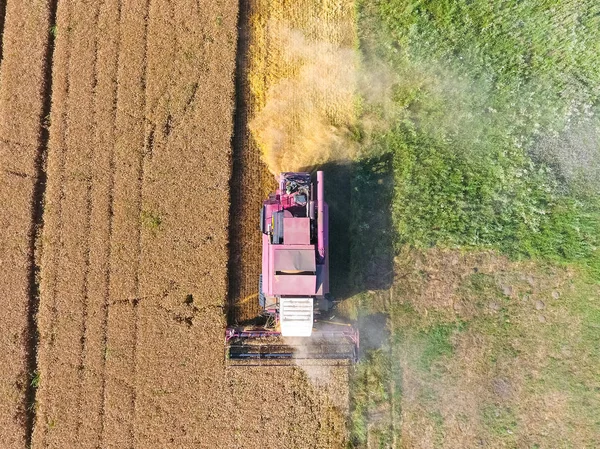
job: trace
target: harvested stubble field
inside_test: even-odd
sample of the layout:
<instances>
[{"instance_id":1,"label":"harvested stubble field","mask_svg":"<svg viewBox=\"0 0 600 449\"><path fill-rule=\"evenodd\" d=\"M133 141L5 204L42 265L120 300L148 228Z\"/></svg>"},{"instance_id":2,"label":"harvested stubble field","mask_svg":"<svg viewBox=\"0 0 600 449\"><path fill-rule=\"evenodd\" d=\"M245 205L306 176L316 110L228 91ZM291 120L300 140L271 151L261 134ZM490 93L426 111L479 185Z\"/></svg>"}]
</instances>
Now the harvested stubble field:
<instances>
[{"instance_id":1,"label":"harvested stubble field","mask_svg":"<svg viewBox=\"0 0 600 449\"><path fill-rule=\"evenodd\" d=\"M345 411L347 407L347 372L317 368L307 373L298 368L226 369L222 352L227 290L238 282L237 293L255 290L254 258L248 258L247 248L256 248L256 207L271 182L247 129L255 101L242 79L234 86L237 47L238 75L247 76L246 53L254 36L249 19L272 13L267 4L248 4L239 19L241 34L238 46L238 2L217 0L193 1L108 0L79 2L63 0L55 2L8 2L4 32L0 90L2 187L2 264L16 267L3 273L2 292L9 306L3 314L2 414L2 447L143 447L342 447L345 443ZM43 230L35 240L39 216L36 204L44 192ZM230 187L234 187L233 210L239 205L240 217L230 221ZM234 147L231 151L235 89L237 93ZM228 256L244 248L228 265ZM229 282L228 275L243 273Z\"/></svg>"}]
</instances>

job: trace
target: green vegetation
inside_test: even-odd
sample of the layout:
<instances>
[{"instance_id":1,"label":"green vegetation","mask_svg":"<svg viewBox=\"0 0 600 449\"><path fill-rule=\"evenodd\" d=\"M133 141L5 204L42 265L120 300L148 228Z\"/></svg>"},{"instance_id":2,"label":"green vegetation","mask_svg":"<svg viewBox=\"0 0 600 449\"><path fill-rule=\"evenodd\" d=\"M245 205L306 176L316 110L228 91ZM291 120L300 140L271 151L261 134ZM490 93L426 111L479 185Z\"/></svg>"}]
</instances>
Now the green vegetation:
<instances>
[{"instance_id":1,"label":"green vegetation","mask_svg":"<svg viewBox=\"0 0 600 449\"><path fill-rule=\"evenodd\" d=\"M163 222L161 215L157 211L149 210L143 210L141 213L141 221L144 227L146 227L151 233L155 234L161 229Z\"/></svg>"},{"instance_id":2,"label":"green vegetation","mask_svg":"<svg viewBox=\"0 0 600 449\"><path fill-rule=\"evenodd\" d=\"M39 371L35 370L31 375L31 380L30 385L34 388L38 388L40 384L40 375Z\"/></svg>"},{"instance_id":3,"label":"green vegetation","mask_svg":"<svg viewBox=\"0 0 600 449\"><path fill-rule=\"evenodd\" d=\"M387 410L387 405L390 401L391 392L389 388L389 383L391 376L391 358L384 347L369 353L366 357L365 363L361 363L354 374L353 383L353 394L354 406L351 417L352 425L352 440L357 443L366 440L369 430L370 423L374 420L380 421L382 418L377 411L383 406L383 410ZM387 426L383 426L383 433L389 433L389 422L386 422ZM386 434L385 440L389 439Z\"/></svg>"},{"instance_id":4,"label":"green vegetation","mask_svg":"<svg viewBox=\"0 0 600 449\"><path fill-rule=\"evenodd\" d=\"M421 330L417 335L417 341L422 342L423 346L420 356L419 363L420 368L425 371L431 371L434 362L445 356L450 356L453 351L453 347L450 341L450 336L455 332L461 331L463 327L461 323L456 324L437 324L428 329Z\"/></svg>"},{"instance_id":5,"label":"green vegetation","mask_svg":"<svg viewBox=\"0 0 600 449\"><path fill-rule=\"evenodd\" d=\"M391 77L390 98L380 104L363 104L363 112L386 123L368 142L364 154L376 154L385 166L369 160L354 170L352 275L364 287L352 302L358 316L386 312L391 335L375 356L369 355L360 363L353 383L352 446L386 447L404 440L408 446L419 447L420 437L438 447L484 442L489 447L591 447L600 431L600 299L600 8L592 1L579 2L452 0L378 0L359 4L360 47L365 68L388 67L393 76L381 75L384 85ZM375 292L366 261L387 252L391 240L395 254L393 284ZM377 210L392 210L388 231ZM394 190L380 199L381 182ZM402 410L403 422L396 420Z\"/></svg>"},{"instance_id":6,"label":"green vegetation","mask_svg":"<svg viewBox=\"0 0 600 449\"><path fill-rule=\"evenodd\" d=\"M600 224L600 191L589 170L600 165L600 150L593 140L584 144L567 164L559 149L548 149L550 140L572 139L575 131L598 134L599 124L597 118L600 80L598 16L592 8L573 3L553 5L538 1L491 2L483 1L413 2L382 0L363 12L378 29L363 29L366 50L393 67L398 79L393 89L395 111L391 129L380 137L382 145L393 151L396 194L393 209L400 242L423 247L435 245L489 245L515 256L535 257L540 256L570 261L578 259L598 269ZM580 157L579 166L573 166L573 157Z\"/></svg>"},{"instance_id":7,"label":"green vegetation","mask_svg":"<svg viewBox=\"0 0 600 449\"><path fill-rule=\"evenodd\" d=\"M494 436L501 438L505 438L509 435L514 435L517 425L513 410L509 407L498 406L494 405L487 405L483 411L483 422L485 426L489 428Z\"/></svg>"},{"instance_id":8,"label":"green vegetation","mask_svg":"<svg viewBox=\"0 0 600 449\"><path fill-rule=\"evenodd\" d=\"M597 393L600 386L600 287L588 273L548 263L515 263L492 254L486 262L480 252L470 251L441 277L432 279L432 273L456 250L444 250L424 253L413 250L397 268L397 280L390 289L395 299L386 306L390 336L380 348L366 354L357 367L353 380L351 433L353 446L390 447L390 441L436 441L436 447L445 447L460 443L467 447L477 442L460 433L452 434L458 421L465 428L472 428L477 438L487 441L490 447L519 446L526 442L543 447L583 447L590 445L600 430L600 397ZM368 307L383 303L390 291L379 291L362 298L362 313L369 313ZM458 308L435 303L438 293L448 292L450 285L454 290L449 294ZM536 433L536 440L528 440L530 431Z\"/></svg>"}]
</instances>

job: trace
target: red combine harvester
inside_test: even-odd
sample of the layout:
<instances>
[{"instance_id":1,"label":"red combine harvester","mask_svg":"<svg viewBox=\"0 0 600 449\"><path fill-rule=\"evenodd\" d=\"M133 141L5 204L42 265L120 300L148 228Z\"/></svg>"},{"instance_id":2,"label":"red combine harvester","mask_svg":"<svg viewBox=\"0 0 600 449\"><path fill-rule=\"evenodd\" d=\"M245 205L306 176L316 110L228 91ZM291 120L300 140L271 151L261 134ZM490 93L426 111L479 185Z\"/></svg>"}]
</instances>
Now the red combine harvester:
<instances>
[{"instance_id":1,"label":"red combine harvester","mask_svg":"<svg viewBox=\"0 0 600 449\"><path fill-rule=\"evenodd\" d=\"M226 357L229 366L311 364L337 365L355 363L358 357L359 335L357 330L348 324L334 321L332 313L334 304L329 291L328 216L328 207L324 199L323 171L317 171L316 186L311 182L311 173L282 173L279 178L279 188L264 201L260 216L260 227L262 234L262 271L259 282L258 300L262 310L261 323L247 326L235 326L226 328Z\"/></svg>"}]
</instances>

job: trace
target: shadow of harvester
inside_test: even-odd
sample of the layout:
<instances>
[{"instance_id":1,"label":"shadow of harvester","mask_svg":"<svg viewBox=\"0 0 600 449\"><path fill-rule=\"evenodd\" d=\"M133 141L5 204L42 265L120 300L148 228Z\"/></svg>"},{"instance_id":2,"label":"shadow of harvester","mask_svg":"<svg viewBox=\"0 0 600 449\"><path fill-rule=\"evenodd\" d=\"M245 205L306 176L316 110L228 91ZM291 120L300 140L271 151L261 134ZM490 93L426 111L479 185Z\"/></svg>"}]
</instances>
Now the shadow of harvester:
<instances>
[{"instance_id":1,"label":"shadow of harvester","mask_svg":"<svg viewBox=\"0 0 600 449\"><path fill-rule=\"evenodd\" d=\"M329 216L330 238L329 242L330 260L330 283L332 295L340 301L362 292L373 290L388 289L393 282L393 262L394 254L391 206L393 195L393 178L391 154L346 164L329 163L319 168L325 172L325 197L329 207Z\"/></svg>"},{"instance_id":2,"label":"shadow of harvester","mask_svg":"<svg viewBox=\"0 0 600 449\"><path fill-rule=\"evenodd\" d=\"M393 247L391 209L393 190L393 181L391 157L386 156L349 163L328 163L318 168L325 174L325 199L329 206L329 240L330 292L335 299L342 301L362 292L389 288L393 280ZM261 267L260 250L259 207L257 203L254 224L245 223L246 228L255 228L254 234L238 233L240 224L232 220L230 248L228 324L253 324L260 312L258 305L258 278ZM255 260L240 262L239 257L243 252L238 249L251 245L255 249L250 252ZM232 191L232 205L237 202L233 192L242 192L246 190L236 189ZM239 207L235 207L235 213L232 217L240 217ZM248 208L248 201L241 203ZM239 293L245 289L245 296ZM248 304L250 300L257 304Z\"/></svg>"}]
</instances>

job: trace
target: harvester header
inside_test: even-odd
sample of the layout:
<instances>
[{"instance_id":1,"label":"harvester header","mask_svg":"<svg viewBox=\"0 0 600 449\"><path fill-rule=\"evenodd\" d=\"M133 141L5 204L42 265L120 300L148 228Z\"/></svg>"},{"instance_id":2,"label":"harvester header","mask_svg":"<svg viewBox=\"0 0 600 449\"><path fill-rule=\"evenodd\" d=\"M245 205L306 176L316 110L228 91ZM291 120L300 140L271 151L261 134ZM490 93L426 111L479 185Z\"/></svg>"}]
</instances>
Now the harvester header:
<instances>
[{"instance_id":1,"label":"harvester header","mask_svg":"<svg viewBox=\"0 0 600 449\"><path fill-rule=\"evenodd\" d=\"M311 174L303 172L286 172L280 174L278 189L263 202L260 214L260 229L262 236L262 271L259 278L258 300L262 310L263 323L259 325L229 327L226 332L227 359L230 365L281 364L286 360L312 360L331 361L335 364L356 361L358 350L358 331L348 324L333 321L332 310L335 304L329 292L328 207L324 197L324 176L322 170L316 173L316 186L312 181Z\"/></svg>"}]
</instances>

